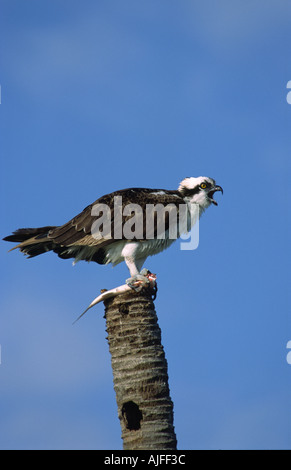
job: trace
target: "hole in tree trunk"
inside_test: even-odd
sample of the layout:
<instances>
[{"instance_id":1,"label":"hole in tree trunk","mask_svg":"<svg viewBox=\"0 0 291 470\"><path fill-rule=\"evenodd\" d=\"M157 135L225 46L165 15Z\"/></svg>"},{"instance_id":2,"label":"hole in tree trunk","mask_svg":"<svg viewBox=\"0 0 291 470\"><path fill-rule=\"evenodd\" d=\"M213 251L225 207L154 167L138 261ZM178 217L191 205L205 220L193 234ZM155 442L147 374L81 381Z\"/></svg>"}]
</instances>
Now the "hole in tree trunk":
<instances>
[{"instance_id":1,"label":"hole in tree trunk","mask_svg":"<svg viewBox=\"0 0 291 470\"><path fill-rule=\"evenodd\" d=\"M129 312L129 308L127 304L125 303L121 304L120 304L119 308L119 312L123 315L127 315Z\"/></svg>"},{"instance_id":2,"label":"hole in tree trunk","mask_svg":"<svg viewBox=\"0 0 291 470\"><path fill-rule=\"evenodd\" d=\"M137 404L132 401L131 401L124 403L121 411L122 413L122 417L125 423L127 429L132 430L136 430L140 429L140 422L142 419L142 414Z\"/></svg>"}]
</instances>

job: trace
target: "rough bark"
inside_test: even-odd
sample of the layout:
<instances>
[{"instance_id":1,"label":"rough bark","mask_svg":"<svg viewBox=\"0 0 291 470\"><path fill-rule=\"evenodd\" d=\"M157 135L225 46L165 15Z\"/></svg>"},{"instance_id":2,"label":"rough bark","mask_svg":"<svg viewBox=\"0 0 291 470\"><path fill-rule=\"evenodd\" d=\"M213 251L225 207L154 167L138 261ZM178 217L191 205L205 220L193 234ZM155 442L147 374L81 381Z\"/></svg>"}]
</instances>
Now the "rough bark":
<instances>
[{"instance_id":1,"label":"rough bark","mask_svg":"<svg viewBox=\"0 0 291 470\"><path fill-rule=\"evenodd\" d=\"M124 294L104 302L105 306L106 329L108 334L108 340L111 357L114 385L118 410L118 416L120 420L124 450L147 450L176 449L177 443L173 423L173 405L169 392L167 366L164 350L161 341L161 333L150 291L145 292Z\"/></svg>"}]
</instances>

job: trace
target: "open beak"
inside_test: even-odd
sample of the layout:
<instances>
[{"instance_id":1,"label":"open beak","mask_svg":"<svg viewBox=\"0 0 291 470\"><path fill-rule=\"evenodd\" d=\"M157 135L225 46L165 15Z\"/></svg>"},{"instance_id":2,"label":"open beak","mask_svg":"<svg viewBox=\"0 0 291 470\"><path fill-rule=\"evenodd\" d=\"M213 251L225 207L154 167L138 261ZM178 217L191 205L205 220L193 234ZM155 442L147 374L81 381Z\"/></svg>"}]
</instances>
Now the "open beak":
<instances>
[{"instance_id":1,"label":"open beak","mask_svg":"<svg viewBox=\"0 0 291 470\"><path fill-rule=\"evenodd\" d=\"M220 186L217 185L210 189L210 191L208 193L208 197L211 202L212 203L217 206L218 204L213 198L214 193L217 191L221 191L222 195L223 194L223 190L221 186Z\"/></svg>"}]
</instances>

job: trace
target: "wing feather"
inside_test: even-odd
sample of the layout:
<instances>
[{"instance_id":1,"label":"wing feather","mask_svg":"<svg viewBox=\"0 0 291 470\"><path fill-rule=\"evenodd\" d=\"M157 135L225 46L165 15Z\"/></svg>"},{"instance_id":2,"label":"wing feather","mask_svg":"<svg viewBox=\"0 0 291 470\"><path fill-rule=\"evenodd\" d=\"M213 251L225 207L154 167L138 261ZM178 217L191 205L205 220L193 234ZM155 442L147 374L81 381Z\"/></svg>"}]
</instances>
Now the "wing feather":
<instances>
[{"instance_id":1,"label":"wing feather","mask_svg":"<svg viewBox=\"0 0 291 470\"><path fill-rule=\"evenodd\" d=\"M114 220L115 196L122 197L122 207L128 204L137 204L142 208L143 237L136 240L143 241L147 238L146 211L147 204L155 205L160 204L167 205L169 204L175 207L178 215L180 205L185 203L179 192L159 189L130 188L123 190L114 192L97 199L94 203L89 205L80 213L63 225L55 227L48 227L37 229L24 229L25 235L21 232L19 236L15 237L14 235L7 238L10 241L18 241L22 242L16 247L31 257L51 250L58 254L59 257L66 258L84 259L88 261L94 261L101 263L107 262L105 258L106 251L106 247L112 244L120 242L120 238L113 237L118 233L124 241L126 239L123 228L125 223L133 216L130 214ZM92 209L97 204L105 204L110 208L111 224L111 238L94 238L91 232L93 224L99 217L92 214ZM157 238L157 217L155 217L153 231L151 238ZM165 230L169 229L169 214L165 214Z\"/></svg>"},{"instance_id":2,"label":"wing feather","mask_svg":"<svg viewBox=\"0 0 291 470\"><path fill-rule=\"evenodd\" d=\"M160 204L175 206L178 214L180 204L186 204L177 191L147 189L133 188L115 192L98 199L92 204L88 206L79 214L62 226L54 228L49 232L48 236L54 243L66 246L71 245L83 245L95 246L101 248L115 242L114 233L122 234L122 239L125 239L123 231L124 224L133 216L129 215L114 220L114 196L122 197L123 206L127 204L138 204L141 208L143 212L143 239L146 239L146 205L149 204L155 205ZM99 218L96 216L92 215L92 208L97 204L105 204L110 208L111 220L111 239L105 238L94 238L91 233L93 223ZM166 211L165 218L165 229L169 229L169 215ZM157 236L156 228L157 220L155 216L155 232L153 236ZM114 230L114 223L115 225L115 233Z\"/></svg>"}]
</instances>

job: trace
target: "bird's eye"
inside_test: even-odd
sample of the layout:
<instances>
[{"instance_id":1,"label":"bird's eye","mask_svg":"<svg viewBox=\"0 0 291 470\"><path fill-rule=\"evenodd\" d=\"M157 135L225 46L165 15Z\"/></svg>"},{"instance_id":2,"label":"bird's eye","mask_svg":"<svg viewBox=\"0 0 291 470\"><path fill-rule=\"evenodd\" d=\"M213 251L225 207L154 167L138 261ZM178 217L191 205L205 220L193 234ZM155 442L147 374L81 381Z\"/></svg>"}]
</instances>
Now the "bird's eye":
<instances>
[{"instance_id":1,"label":"bird's eye","mask_svg":"<svg viewBox=\"0 0 291 470\"><path fill-rule=\"evenodd\" d=\"M207 184L205 183L201 183L200 187L203 189L205 189L207 186Z\"/></svg>"}]
</instances>

